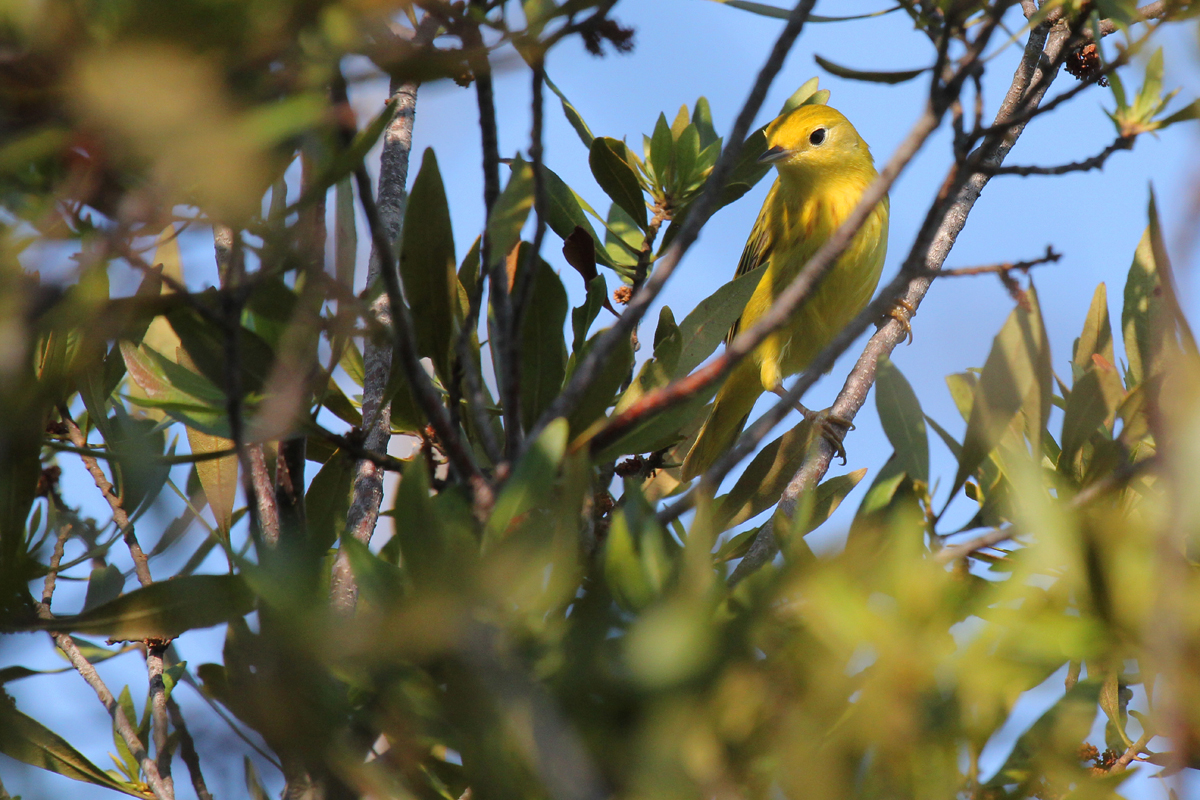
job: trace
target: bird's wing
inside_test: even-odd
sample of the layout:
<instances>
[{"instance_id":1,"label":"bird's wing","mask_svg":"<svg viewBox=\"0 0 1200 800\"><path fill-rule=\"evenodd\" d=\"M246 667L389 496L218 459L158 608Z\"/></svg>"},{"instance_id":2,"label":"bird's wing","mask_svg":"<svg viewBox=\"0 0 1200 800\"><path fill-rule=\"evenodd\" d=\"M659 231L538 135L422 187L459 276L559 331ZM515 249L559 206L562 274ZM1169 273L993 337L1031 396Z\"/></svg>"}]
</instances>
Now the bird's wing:
<instances>
[{"instance_id":1,"label":"bird's wing","mask_svg":"<svg viewBox=\"0 0 1200 800\"><path fill-rule=\"evenodd\" d=\"M775 247L775 227L769 224L767 218L767 210L772 207L772 198L778 187L777 183L772 188L756 220L739 261L735 275L735 279L747 274L765 264ZM736 336L740 328L741 318L739 317L732 325L725 338L726 345Z\"/></svg>"}]
</instances>

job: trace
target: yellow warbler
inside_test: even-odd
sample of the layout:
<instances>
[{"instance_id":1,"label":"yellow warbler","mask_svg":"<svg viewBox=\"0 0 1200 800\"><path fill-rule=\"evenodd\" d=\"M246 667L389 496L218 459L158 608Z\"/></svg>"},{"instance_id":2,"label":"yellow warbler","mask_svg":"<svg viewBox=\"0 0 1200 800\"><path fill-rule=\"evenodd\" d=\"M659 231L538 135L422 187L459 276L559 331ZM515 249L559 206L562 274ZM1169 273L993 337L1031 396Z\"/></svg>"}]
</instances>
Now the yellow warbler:
<instances>
[{"instance_id":1,"label":"yellow warbler","mask_svg":"<svg viewBox=\"0 0 1200 800\"><path fill-rule=\"evenodd\" d=\"M775 165L779 175L765 200L736 269L738 277L766 263L764 274L729 336L755 323L796 276L805 263L845 220L877 174L867 144L843 114L823 104L803 105L775 119L766 129L767 149L759 161ZM877 286L886 252L889 206L884 198L822 281L783 328L770 335L729 374L697 439L683 463L682 474L686 481L706 470L735 440L762 391L781 392L783 378L803 371L820 350L868 303Z\"/></svg>"}]
</instances>

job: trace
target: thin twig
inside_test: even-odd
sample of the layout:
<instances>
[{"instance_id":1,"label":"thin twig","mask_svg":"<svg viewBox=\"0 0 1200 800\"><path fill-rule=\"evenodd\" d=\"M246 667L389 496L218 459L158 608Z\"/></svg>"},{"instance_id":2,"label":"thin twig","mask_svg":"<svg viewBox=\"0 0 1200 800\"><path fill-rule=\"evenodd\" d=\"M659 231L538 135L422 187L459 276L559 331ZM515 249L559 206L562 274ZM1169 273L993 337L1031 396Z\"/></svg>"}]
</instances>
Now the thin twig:
<instances>
[{"instance_id":1,"label":"thin twig","mask_svg":"<svg viewBox=\"0 0 1200 800\"><path fill-rule=\"evenodd\" d=\"M1104 164L1113 153L1122 150L1131 150L1134 144L1135 136L1121 136L1097 155L1081 161L1049 167L1027 166L974 166L977 171L993 175L1017 175L1021 176L1040 175L1059 175L1075 172L1102 168Z\"/></svg>"},{"instance_id":2,"label":"thin twig","mask_svg":"<svg viewBox=\"0 0 1200 800\"><path fill-rule=\"evenodd\" d=\"M530 154L533 175L534 207L536 218L534 236L525 258L520 259L514 285L514 301L511 308L512 339L510 357L506 363L511 396L519 402L521 377L520 368L521 326L530 303L538 271L538 262L547 227L546 216L546 192L543 171L543 138L544 110L543 93L545 74L543 55L539 53L532 61L532 124Z\"/></svg>"},{"instance_id":3,"label":"thin twig","mask_svg":"<svg viewBox=\"0 0 1200 800\"><path fill-rule=\"evenodd\" d=\"M1033 267L1049 263L1055 263L1061 259L1061 254L1047 247L1046 255L1032 260L1002 263L982 266L955 268L945 268L937 270L929 270L919 274L923 276L936 278L949 277L963 277L997 273L1006 273L1012 271L1027 271Z\"/></svg>"},{"instance_id":4,"label":"thin twig","mask_svg":"<svg viewBox=\"0 0 1200 800\"><path fill-rule=\"evenodd\" d=\"M491 309L495 322L489 337L493 356L504 423L504 456L511 460L518 455L522 437L519 407L519 389L513 379L519 368L511 363L517 359L519 348L517 332L513 324L513 309L505 260L508 253L494 253L488 227L500 191L498 135L493 78L487 52L479 27L467 25L463 31L463 43L471 52L470 66L474 75L480 127L484 190L485 223L480 244L480 282L487 276ZM481 15L486 13L487 0L471 0L471 4Z\"/></svg>"},{"instance_id":5,"label":"thin twig","mask_svg":"<svg viewBox=\"0 0 1200 800\"><path fill-rule=\"evenodd\" d=\"M110 507L114 520L123 537L130 552L134 565L135 572L141 585L148 586L153 582L148 565L148 560L139 543L133 525L128 516L120 498L116 495L113 484L108 479L94 457L80 454L80 458ZM75 447L81 450L88 450L87 441L65 405L59 404L59 413L70 440Z\"/></svg>"},{"instance_id":6,"label":"thin twig","mask_svg":"<svg viewBox=\"0 0 1200 800\"><path fill-rule=\"evenodd\" d=\"M935 562L939 564L946 564L970 555L980 550L990 548L1003 542L1014 538L1015 534L1010 528L996 528L976 538L964 543L943 548L934 555Z\"/></svg>"},{"instance_id":7,"label":"thin twig","mask_svg":"<svg viewBox=\"0 0 1200 800\"><path fill-rule=\"evenodd\" d=\"M230 291L222 297L221 307L224 320L224 390L226 394L226 414L229 423L231 440L236 453L250 521L249 529L252 540L260 546L267 540L260 509L263 502L274 504L273 492L266 498L261 498L253 478L253 469L245 439L244 401L241 368L241 319L248 294L246 290L244 251L240 233L218 223L213 228L217 264L222 286ZM277 511L274 516L277 523Z\"/></svg>"},{"instance_id":8,"label":"thin twig","mask_svg":"<svg viewBox=\"0 0 1200 800\"><path fill-rule=\"evenodd\" d=\"M698 237L701 228L710 216L741 151L753 120L762 106L767 91L779 71L786 56L802 29L816 0L800 0L792 10L726 140L726 145L674 241L657 263L656 268L641 290L635 294L614 325L600 335L594 346L576 369L567 385L542 415L529 437L535 437L552 420L570 414L591 386L596 376L606 363L617 345L628 338L673 273L683 256Z\"/></svg>"},{"instance_id":9,"label":"thin twig","mask_svg":"<svg viewBox=\"0 0 1200 800\"><path fill-rule=\"evenodd\" d=\"M172 696L167 698L167 707L171 720L179 740L181 758L187 767L193 787L196 792L198 800L213 800L212 796L207 787L204 779L198 754L195 747L195 743L187 727L181 710Z\"/></svg>"},{"instance_id":10,"label":"thin twig","mask_svg":"<svg viewBox=\"0 0 1200 800\"><path fill-rule=\"evenodd\" d=\"M173 793L160 778L157 766L143 747L136 730L124 711L91 664L81 652L71 637L63 633L51 632L50 635L71 664L93 690L112 718L115 727L133 756L141 766L147 784L157 800L173 800ZM42 620L54 620L50 609L54 588L70 527L65 525L59 532L44 585L42 602L37 604L36 612Z\"/></svg>"}]
</instances>

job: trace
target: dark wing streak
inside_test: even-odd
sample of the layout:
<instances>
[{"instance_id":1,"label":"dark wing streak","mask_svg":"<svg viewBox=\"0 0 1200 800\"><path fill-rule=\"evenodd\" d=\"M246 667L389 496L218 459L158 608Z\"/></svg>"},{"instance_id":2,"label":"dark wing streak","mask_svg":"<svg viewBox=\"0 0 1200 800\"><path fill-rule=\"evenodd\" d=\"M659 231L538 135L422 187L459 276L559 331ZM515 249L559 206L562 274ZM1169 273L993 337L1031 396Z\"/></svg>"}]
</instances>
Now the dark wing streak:
<instances>
[{"instance_id":1,"label":"dark wing streak","mask_svg":"<svg viewBox=\"0 0 1200 800\"><path fill-rule=\"evenodd\" d=\"M768 195L754 225L739 261L735 275L735 279L750 272L766 263L775 247L772 226L767 225L766 218L767 210L773 206L772 199L779 184L776 184ZM740 330L741 316L731 326L724 340L727 346Z\"/></svg>"}]
</instances>

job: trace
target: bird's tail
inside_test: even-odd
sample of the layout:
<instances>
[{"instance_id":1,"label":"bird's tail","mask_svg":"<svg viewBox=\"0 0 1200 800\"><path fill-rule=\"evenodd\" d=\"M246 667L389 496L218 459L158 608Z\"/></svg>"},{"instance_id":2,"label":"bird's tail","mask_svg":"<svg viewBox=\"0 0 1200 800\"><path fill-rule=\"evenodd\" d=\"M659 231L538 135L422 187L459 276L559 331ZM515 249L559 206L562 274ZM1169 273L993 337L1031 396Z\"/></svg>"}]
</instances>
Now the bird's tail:
<instances>
[{"instance_id":1,"label":"bird's tail","mask_svg":"<svg viewBox=\"0 0 1200 800\"><path fill-rule=\"evenodd\" d=\"M710 414L685 459L682 468L682 480L687 481L708 470L734 442L742 430L755 403L763 391L759 366L751 359L744 359L729 376L717 395Z\"/></svg>"}]
</instances>

